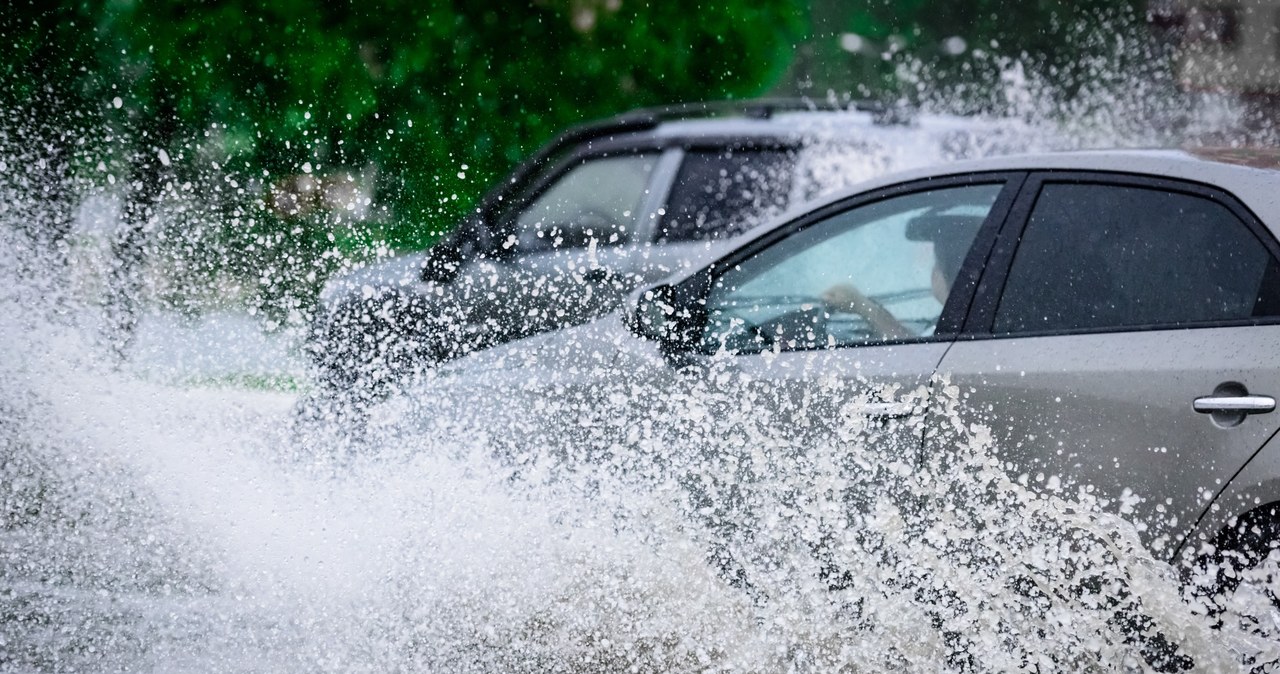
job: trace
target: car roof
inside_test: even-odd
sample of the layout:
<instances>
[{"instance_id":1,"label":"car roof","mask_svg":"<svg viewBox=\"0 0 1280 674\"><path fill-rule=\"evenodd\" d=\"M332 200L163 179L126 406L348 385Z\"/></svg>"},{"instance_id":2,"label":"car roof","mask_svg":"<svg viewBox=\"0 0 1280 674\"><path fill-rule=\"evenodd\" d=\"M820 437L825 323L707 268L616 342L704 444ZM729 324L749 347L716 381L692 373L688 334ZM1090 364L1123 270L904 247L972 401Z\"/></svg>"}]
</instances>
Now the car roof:
<instances>
[{"instance_id":1,"label":"car roof","mask_svg":"<svg viewBox=\"0 0 1280 674\"><path fill-rule=\"evenodd\" d=\"M1005 156L957 162L940 171L922 173L951 175L979 171L1026 170L1059 170L1113 172L1174 179L1212 186L1233 194L1273 229L1280 225L1280 152L1266 148L1246 149L1201 147L1182 149L1093 150ZM909 178L910 172L904 172L898 179Z\"/></svg>"},{"instance_id":2,"label":"car roof","mask_svg":"<svg viewBox=\"0 0 1280 674\"><path fill-rule=\"evenodd\" d=\"M639 143L702 140L719 143L753 139L787 143L812 141L815 137L866 136L867 129L879 129L901 133L962 133L980 131L1004 132L1031 129L1030 124L1009 118L993 119L922 112L911 108L866 100L827 100L799 97L704 101L635 109L615 116L586 123L570 128L558 145L599 140Z\"/></svg>"},{"instance_id":3,"label":"car roof","mask_svg":"<svg viewBox=\"0 0 1280 674\"><path fill-rule=\"evenodd\" d=\"M1062 147L1059 143L1034 141L1048 135L1024 122L1007 118L989 119L922 113L869 101L822 101L803 98L765 98L743 100L709 101L636 109L611 117L570 127L513 168L510 174L486 193L476 205L477 215L496 207L506 195L521 192L548 166L580 152L601 152L684 145L697 146L776 145L800 148L808 146L871 143L894 148L900 156L924 155L926 147L963 153L974 148L1013 143L1022 148Z\"/></svg>"},{"instance_id":4,"label":"car roof","mask_svg":"<svg viewBox=\"0 0 1280 674\"><path fill-rule=\"evenodd\" d=\"M650 129L637 133L659 139L690 139L727 137L790 140L818 138L838 141L842 136L865 137L869 130L890 135L949 133L995 132L1014 129L1025 130L1027 125L1013 120L1000 120L932 114L916 114L909 117L890 116L883 113L860 110L836 111L816 110L812 111L787 111L764 118L741 116L710 118L680 119L665 121Z\"/></svg>"},{"instance_id":5,"label":"car roof","mask_svg":"<svg viewBox=\"0 0 1280 674\"><path fill-rule=\"evenodd\" d=\"M1123 149L1050 152L961 160L944 165L891 173L805 205L803 212L858 194L905 182L983 172L1061 170L1127 174L1180 180L1212 186L1233 194L1273 228L1280 227L1280 151L1270 149L1195 148L1191 149Z\"/></svg>"}]
</instances>

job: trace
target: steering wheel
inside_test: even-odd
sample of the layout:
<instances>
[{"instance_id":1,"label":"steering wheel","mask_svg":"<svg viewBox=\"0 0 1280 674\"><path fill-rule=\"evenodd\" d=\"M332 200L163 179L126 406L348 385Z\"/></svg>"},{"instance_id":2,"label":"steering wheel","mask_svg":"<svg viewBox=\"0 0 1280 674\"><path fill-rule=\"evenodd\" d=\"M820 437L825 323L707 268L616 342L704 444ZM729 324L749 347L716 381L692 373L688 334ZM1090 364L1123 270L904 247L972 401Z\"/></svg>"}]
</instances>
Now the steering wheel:
<instances>
[{"instance_id":1,"label":"steering wheel","mask_svg":"<svg viewBox=\"0 0 1280 674\"><path fill-rule=\"evenodd\" d=\"M834 313L821 298L797 295L743 297L738 303L756 306L794 306L798 308L779 314L763 322L755 323L741 312L725 311L726 317L742 325L724 337L726 347L739 352L763 351L771 348L776 341L796 342L796 347L822 348L833 342L842 345L872 342L881 337L865 318L855 313ZM883 306L923 299L933 292L929 289L911 289L868 297Z\"/></svg>"},{"instance_id":2,"label":"steering wheel","mask_svg":"<svg viewBox=\"0 0 1280 674\"><path fill-rule=\"evenodd\" d=\"M767 350L777 342L797 342L796 347L821 348L828 344L828 332L829 312L826 306L820 299L800 296L751 297L752 303L776 306L793 305L797 307L756 324L738 312L726 311L724 316L739 325L724 337L725 346L736 352L751 352Z\"/></svg>"}]
</instances>

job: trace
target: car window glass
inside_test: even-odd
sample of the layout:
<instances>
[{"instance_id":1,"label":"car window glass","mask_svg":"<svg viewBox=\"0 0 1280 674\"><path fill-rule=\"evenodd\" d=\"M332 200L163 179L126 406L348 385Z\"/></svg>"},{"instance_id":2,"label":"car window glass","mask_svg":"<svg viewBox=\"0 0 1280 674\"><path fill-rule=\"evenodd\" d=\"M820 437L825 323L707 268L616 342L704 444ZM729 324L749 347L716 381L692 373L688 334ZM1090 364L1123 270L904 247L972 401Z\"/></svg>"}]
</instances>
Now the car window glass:
<instances>
[{"instance_id":1,"label":"car window glass","mask_svg":"<svg viewBox=\"0 0 1280 674\"><path fill-rule=\"evenodd\" d=\"M628 240L634 227L658 155L654 152L602 158L587 161L570 170L529 205L516 219L516 244L522 252L534 252L565 248L586 247L593 241L600 245L618 245Z\"/></svg>"},{"instance_id":2,"label":"car window glass","mask_svg":"<svg viewBox=\"0 0 1280 674\"><path fill-rule=\"evenodd\" d=\"M1276 315L1276 283L1263 281L1275 278L1275 262L1260 240L1227 207L1203 197L1151 188L1110 185L1050 183L1042 188L1020 242L996 314L994 328L997 333L1059 331L1154 325L1170 326Z\"/></svg>"},{"instance_id":3,"label":"car window glass","mask_svg":"<svg viewBox=\"0 0 1280 674\"><path fill-rule=\"evenodd\" d=\"M732 150L687 152L670 193L658 230L657 240L664 242L692 241L723 238L743 232L785 209L791 188L794 152L786 149L738 149Z\"/></svg>"},{"instance_id":4,"label":"car window glass","mask_svg":"<svg viewBox=\"0 0 1280 674\"><path fill-rule=\"evenodd\" d=\"M944 302L981 224L990 211L1002 184L988 184L938 189L894 197L845 211L788 236L723 273L715 282L708 297L708 322L703 336L704 348L744 352L834 347L931 336L938 322Z\"/></svg>"}]
</instances>

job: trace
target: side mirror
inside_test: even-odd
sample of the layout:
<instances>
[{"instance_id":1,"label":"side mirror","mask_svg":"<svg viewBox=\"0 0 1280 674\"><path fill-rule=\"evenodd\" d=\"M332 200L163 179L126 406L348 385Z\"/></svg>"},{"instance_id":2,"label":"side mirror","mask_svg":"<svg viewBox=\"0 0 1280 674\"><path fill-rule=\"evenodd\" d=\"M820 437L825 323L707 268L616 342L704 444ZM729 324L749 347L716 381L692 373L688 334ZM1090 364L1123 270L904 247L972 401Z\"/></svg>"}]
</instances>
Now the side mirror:
<instances>
[{"instance_id":1,"label":"side mirror","mask_svg":"<svg viewBox=\"0 0 1280 674\"><path fill-rule=\"evenodd\" d=\"M420 271L420 279L425 282L448 283L454 280L459 274L464 262L462 252L450 241L444 241L431 249Z\"/></svg>"},{"instance_id":2,"label":"side mirror","mask_svg":"<svg viewBox=\"0 0 1280 674\"><path fill-rule=\"evenodd\" d=\"M642 290L633 295L625 318L628 326L634 334L657 343L669 354L691 350L695 342L696 318L680 300L675 286L664 284Z\"/></svg>"},{"instance_id":3,"label":"side mirror","mask_svg":"<svg viewBox=\"0 0 1280 674\"><path fill-rule=\"evenodd\" d=\"M488 253L493 246L493 232L485 222L477 216L465 221L430 248L426 259L420 270L420 279L425 282L448 283L456 279L460 274L466 262Z\"/></svg>"}]
</instances>

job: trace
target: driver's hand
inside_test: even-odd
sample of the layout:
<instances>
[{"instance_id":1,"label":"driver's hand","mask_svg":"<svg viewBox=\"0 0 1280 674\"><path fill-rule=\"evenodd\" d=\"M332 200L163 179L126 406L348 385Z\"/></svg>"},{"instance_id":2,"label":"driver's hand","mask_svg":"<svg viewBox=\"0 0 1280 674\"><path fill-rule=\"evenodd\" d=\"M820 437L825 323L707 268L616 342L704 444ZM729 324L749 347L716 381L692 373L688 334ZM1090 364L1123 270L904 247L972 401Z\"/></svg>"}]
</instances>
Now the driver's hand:
<instances>
[{"instance_id":1,"label":"driver's hand","mask_svg":"<svg viewBox=\"0 0 1280 674\"><path fill-rule=\"evenodd\" d=\"M871 305L871 301L852 284L843 283L832 286L822 294L821 299L831 310L842 313L864 313Z\"/></svg>"}]
</instances>

